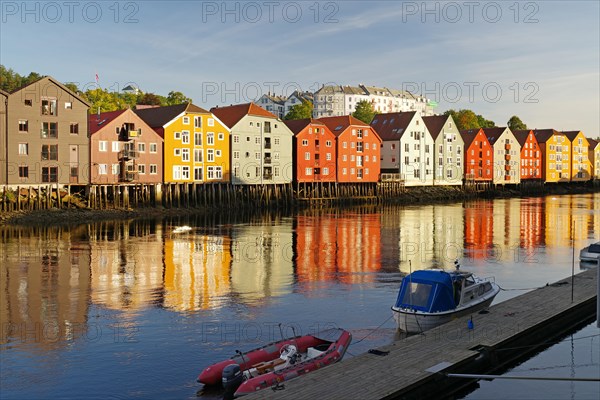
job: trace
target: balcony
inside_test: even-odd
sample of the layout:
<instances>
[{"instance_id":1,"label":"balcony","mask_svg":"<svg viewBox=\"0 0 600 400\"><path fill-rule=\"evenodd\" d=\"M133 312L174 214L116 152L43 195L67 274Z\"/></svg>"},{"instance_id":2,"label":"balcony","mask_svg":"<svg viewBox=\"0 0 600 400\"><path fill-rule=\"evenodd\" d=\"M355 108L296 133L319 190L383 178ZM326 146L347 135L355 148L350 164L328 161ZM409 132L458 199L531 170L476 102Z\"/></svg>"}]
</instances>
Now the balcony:
<instances>
[{"instance_id":1,"label":"balcony","mask_svg":"<svg viewBox=\"0 0 600 400\"><path fill-rule=\"evenodd\" d=\"M511 178L509 175L505 175L505 181L510 181L510 177Z\"/></svg>"},{"instance_id":2,"label":"balcony","mask_svg":"<svg viewBox=\"0 0 600 400\"><path fill-rule=\"evenodd\" d=\"M266 149L271 149L272 147L271 142L265 142L264 147Z\"/></svg>"},{"instance_id":3,"label":"balcony","mask_svg":"<svg viewBox=\"0 0 600 400\"><path fill-rule=\"evenodd\" d=\"M122 160L128 160L137 159L138 157L138 152L134 150L131 150L126 149L119 151L119 159Z\"/></svg>"},{"instance_id":4,"label":"balcony","mask_svg":"<svg viewBox=\"0 0 600 400\"><path fill-rule=\"evenodd\" d=\"M505 169L506 171L510 171L510 165L505 165Z\"/></svg>"},{"instance_id":5,"label":"balcony","mask_svg":"<svg viewBox=\"0 0 600 400\"><path fill-rule=\"evenodd\" d=\"M119 181L122 182L131 182L137 179L137 172L127 171L119 177Z\"/></svg>"},{"instance_id":6,"label":"balcony","mask_svg":"<svg viewBox=\"0 0 600 400\"><path fill-rule=\"evenodd\" d=\"M127 130L122 128L119 134L119 141L129 141L142 135L141 128L136 129L138 130L134 129Z\"/></svg>"},{"instance_id":7,"label":"balcony","mask_svg":"<svg viewBox=\"0 0 600 400\"><path fill-rule=\"evenodd\" d=\"M505 150L510 150L511 149L511 145L509 144L505 144Z\"/></svg>"},{"instance_id":8,"label":"balcony","mask_svg":"<svg viewBox=\"0 0 600 400\"><path fill-rule=\"evenodd\" d=\"M273 178L273 174L271 173L264 173L263 175L263 179L267 180L271 180Z\"/></svg>"},{"instance_id":9,"label":"balcony","mask_svg":"<svg viewBox=\"0 0 600 400\"><path fill-rule=\"evenodd\" d=\"M508 154L505 155L505 160L508 161L511 159L511 156Z\"/></svg>"},{"instance_id":10,"label":"balcony","mask_svg":"<svg viewBox=\"0 0 600 400\"><path fill-rule=\"evenodd\" d=\"M264 157L264 164L271 164L272 160L272 158L270 157Z\"/></svg>"}]
</instances>

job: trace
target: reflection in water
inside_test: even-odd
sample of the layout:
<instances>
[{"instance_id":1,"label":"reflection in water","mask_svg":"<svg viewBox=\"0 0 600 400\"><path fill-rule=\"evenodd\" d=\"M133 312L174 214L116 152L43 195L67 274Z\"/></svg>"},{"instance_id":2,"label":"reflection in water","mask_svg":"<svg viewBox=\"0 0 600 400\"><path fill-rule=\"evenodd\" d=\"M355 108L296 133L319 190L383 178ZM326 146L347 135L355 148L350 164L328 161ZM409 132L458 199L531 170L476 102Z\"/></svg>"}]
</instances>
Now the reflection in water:
<instances>
[{"instance_id":1,"label":"reflection in water","mask_svg":"<svg viewBox=\"0 0 600 400\"><path fill-rule=\"evenodd\" d=\"M14 371L26 351L34 364L53 356L58 359L91 349L90 341L76 342L77 337L97 323L105 328L115 321L151 337L135 346L115 349L116 359L135 353L146 359L157 350L157 337L166 352L182 351L177 341L167 339L183 333L171 329L172 322L148 322L163 314L184 316L185 323L177 327L194 331L188 342L201 346L206 359L219 349L229 354L239 347L237 342L215 340L207 345L198 336L209 322L217 338L223 321L238 321L240 305L247 321L267 315L261 326L271 326L288 314L324 315L321 321L305 321L305 327L317 323L354 324L363 309L381 320L389 317L389 306L396 294L398 276L419 268L450 267L455 259L485 275L495 275L504 287L531 287L569 275L572 237L577 251L600 237L600 194L538 198L483 200L452 204L403 207L365 207L346 210L304 210L293 216L270 215L237 217L221 216L173 218L160 221L127 221L94 223L77 227L0 227L0 316L2 324L1 347L4 370ZM3 375L3 391L18 392L14 382L23 380L14 373ZM173 233L175 226L189 225L192 229L182 233ZM109 361L97 361L97 368L113 367ZM135 383L126 383L137 394ZM510 295L503 293L497 299L504 300ZM233 322L227 328L237 329Z\"/></svg>"}]
</instances>

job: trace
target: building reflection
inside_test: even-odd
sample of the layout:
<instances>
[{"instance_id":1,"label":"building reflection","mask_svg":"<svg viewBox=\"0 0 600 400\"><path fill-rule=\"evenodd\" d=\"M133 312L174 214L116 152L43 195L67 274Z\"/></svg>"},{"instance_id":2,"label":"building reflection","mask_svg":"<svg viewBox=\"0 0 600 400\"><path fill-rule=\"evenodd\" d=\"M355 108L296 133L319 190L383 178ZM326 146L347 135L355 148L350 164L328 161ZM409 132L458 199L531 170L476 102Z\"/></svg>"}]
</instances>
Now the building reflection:
<instances>
[{"instance_id":1,"label":"building reflection","mask_svg":"<svg viewBox=\"0 0 600 400\"><path fill-rule=\"evenodd\" d=\"M475 200L464 203L464 242L465 254L468 259L480 260L487 259L494 246L494 203L490 200Z\"/></svg>"},{"instance_id":2,"label":"building reflection","mask_svg":"<svg viewBox=\"0 0 600 400\"><path fill-rule=\"evenodd\" d=\"M519 215L519 225L520 229L519 238L519 247L523 249L533 249L545 245L545 240L544 233L546 229L545 224L546 222L544 217L545 211L545 201L543 198L535 197L533 198L524 198L519 201L520 208Z\"/></svg>"},{"instance_id":3,"label":"building reflection","mask_svg":"<svg viewBox=\"0 0 600 400\"><path fill-rule=\"evenodd\" d=\"M80 240L86 236L87 226L70 230L59 227L19 228L3 227L0 231L1 246L0 255L0 319L2 327L1 343L17 346L25 345L29 351L43 351L63 347L73 340L86 334L88 309L90 294L90 250Z\"/></svg>"}]
</instances>

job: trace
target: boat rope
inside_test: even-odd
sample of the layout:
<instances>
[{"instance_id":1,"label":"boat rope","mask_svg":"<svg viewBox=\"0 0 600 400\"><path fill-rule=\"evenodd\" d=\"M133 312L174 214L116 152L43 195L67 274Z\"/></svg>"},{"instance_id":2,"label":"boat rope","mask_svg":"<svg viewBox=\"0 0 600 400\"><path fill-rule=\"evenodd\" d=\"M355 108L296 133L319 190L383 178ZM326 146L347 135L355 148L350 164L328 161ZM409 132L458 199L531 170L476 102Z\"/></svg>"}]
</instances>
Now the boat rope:
<instances>
[{"instance_id":1,"label":"boat rope","mask_svg":"<svg viewBox=\"0 0 600 400\"><path fill-rule=\"evenodd\" d=\"M393 315L390 315L385 321L375 328L369 332L369 333L359 340L355 342L353 342L349 345L354 345L359 343L366 339L369 336L380 328L392 318L393 318Z\"/></svg>"},{"instance_id":2,"label":"boat rope","mask_svg":"<svg viewBox=\"0 0 600 400\"><path fill-rule=\"evenodd\" d=\"M510 291L529 290L533 290L540 289L546 286L549 286L548 282L545 286L538 287L524 288L504 288L499 285L496 285L503 291Z\"/></svg>"}]
</instances>

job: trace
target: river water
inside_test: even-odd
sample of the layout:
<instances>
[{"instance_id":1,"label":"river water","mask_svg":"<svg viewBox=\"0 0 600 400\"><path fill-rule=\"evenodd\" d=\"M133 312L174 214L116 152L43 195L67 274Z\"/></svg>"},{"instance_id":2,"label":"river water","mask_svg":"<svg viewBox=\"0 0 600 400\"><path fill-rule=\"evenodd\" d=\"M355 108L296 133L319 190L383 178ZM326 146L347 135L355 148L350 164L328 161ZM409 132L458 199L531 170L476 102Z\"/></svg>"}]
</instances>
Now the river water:
<instances>
[{"instance_id":1,"label":"river water","mask_svg":"<svg viewBox=\"0 0 600 400\"><path fill-rule=\"evenodd\" d=\"M412 270L434 266L450 268L458 258L463 268L482 276L492 276L505 289L525 289L541 286L582 270L576 259L580 248L600 239L600 194L468 201L464 203L399 207L367 207L338 210L303 211L293 215L221 215L191 216L158 220L97 222L74 227L0 227L1 398L220 398L220 392L199 392L196 377L205 366L235 354L235 349L248 350L286 335L314 333L332 326L350 330L356 343L350 346L347 358L398 339L390 311L403 275ZM593 323L515 369L514 373L544 372L545 376L599 376L600 362L598 329ZM563 383L559 392L552 384L529 381L524 384L498 380L483 383L466 397L475 398L535 398L594 398L600 391L599 383ZM495 304L524 292L511 290L498 294Z\"/></svg>"}]
</instances>

